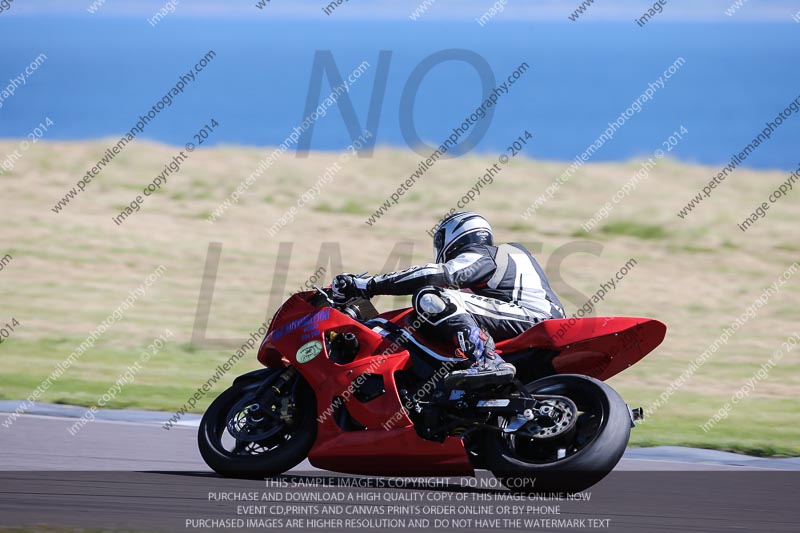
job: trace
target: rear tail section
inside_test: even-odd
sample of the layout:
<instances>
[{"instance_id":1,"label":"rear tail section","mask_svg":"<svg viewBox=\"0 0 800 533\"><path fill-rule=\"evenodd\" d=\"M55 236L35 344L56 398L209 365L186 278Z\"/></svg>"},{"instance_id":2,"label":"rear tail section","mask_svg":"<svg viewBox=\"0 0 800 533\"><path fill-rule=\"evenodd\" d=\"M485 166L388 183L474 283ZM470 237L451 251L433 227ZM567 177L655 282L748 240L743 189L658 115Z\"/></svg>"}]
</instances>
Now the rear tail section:
<instances>
[{"instance_id":1,"label":"rear tail section","mask_svg":"<svg viewBox=\"0 0 800 533\"><path fill-rule=\"evenodd\" d=\"M503 354L504 359L518 367L518 377L526 382L546 375L559 374L582 374L601 380L606 380L639 361L661 344L666 334L666 325L659 321L647 318L617 317L600 317L579 319L555 319L542 322L517 337L498 343L497 347Z\"/></svg>"}]
</instances>

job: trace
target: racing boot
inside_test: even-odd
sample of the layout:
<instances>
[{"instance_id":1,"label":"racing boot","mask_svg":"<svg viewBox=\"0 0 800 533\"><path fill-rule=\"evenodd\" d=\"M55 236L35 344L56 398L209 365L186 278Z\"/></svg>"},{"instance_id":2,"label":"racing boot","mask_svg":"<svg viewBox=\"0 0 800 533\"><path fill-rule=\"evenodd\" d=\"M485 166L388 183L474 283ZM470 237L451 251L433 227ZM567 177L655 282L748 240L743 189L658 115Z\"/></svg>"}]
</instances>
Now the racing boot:
<instances>
[{"instance_id":1,"label":"racing boot","mask_svg":"<svg viewBox=\"0 0 800 533\"><path fill-rule=\"evenodd\" d=\"M474 362L467 368L450 372L444 379L444 384L447 389L474 389L486 386L502 385L512 381L517 369L511 364L505 362L495 350L495 343L486 331L474 326L470 326L457 333L456 339L459 346L455 351L458 356L470 359Z\"/></svg>"}]
</instances>

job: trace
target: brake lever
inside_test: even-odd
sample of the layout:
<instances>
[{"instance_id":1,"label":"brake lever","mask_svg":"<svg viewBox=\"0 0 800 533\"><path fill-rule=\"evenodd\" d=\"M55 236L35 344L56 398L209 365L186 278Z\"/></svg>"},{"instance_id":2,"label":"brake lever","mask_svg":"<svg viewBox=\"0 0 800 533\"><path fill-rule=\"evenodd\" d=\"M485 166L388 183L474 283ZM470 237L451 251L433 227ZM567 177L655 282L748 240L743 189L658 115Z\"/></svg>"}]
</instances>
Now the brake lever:
<instances>
[{"instance_id":1,"label":"brake lever","mask_svg":"<svg viewBox=\"0 0 800 533\"><path fill-rule=\"evenodd\" d=\"M312 289L313 288L322 294L331 306L334 307L337 305L327 293L321 288L316 285L312 285Z\"/></svg>"},{"instance_id":2,"label":"brake lever","mask_svg":"<svg viewBox=\"0 0 800 533\"><path fill-rule=\"evenodd\" d=\"M319 292L325 297L327 301L332 307L336 307L338 305L345 305L348 303L346 302L338 304L321 288L316 285L312 284L312 288ZM353 276L359 278L366 276L368 274L368 270L362 273Z\"/></svg>"}]
</instances>

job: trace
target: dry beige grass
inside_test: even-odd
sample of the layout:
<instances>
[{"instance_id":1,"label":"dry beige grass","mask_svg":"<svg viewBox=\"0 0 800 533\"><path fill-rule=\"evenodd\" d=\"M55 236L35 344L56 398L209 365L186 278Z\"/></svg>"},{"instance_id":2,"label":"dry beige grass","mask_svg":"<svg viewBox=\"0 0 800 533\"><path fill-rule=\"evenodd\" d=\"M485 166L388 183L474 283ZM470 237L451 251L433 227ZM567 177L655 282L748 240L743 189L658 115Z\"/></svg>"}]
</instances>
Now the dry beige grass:
<instances>
[{"instance_id":1,"label":"dry beige grass","mask_svg":"<svg viewBox=\"0 0 800 533\"><path fill-rule=\"evenodd\" d=\"M50 209L104 151L108 141L87 143L41 143L33 146L11 172L1 177L2 195L0 252L12 254L14 260L0 272L1 322L14 315L23 325L2 348L4 397L21 397L122 301L159 263L168 267L165 277L47 395L44 399L92 403L94 389L102 389L127 360L124 354L139 349L168 326L175 334L175 352L140 375L136 384L168 387L159 401L129 396L120 404L170 408L198 386L225 355L220 351L194 353L187 351L209 242L224 243L208 332L209 337L244 337L264 319L280 240L294 243L286 295L314 272L321 242L340 241L345 271L380 271L395 241L414 241L414 262L429 261L431 245L425 231L473 185L494 158L473 156L440 162L373 228L363 221L415 168L419 157L407 150L378 149L371 159L351 159L318 198L302 209L296 220L270 239L266 231L338 156L333 153L315 153L303 160L287 154L265 173L219 221L209 225L206 218L269 151L228 147L197 151L164 188L119 228L111 221L176 153L175 147L139 142L128 148L59 215ZM718 169L665 160L588 236L577 236L582 224L628 180L640 163L590 164L582 168L540 212L526 222L520 214L566 167L565 163L514 159L469 208L483 212L493 223L498 240L541 244L540 261L547 266L555 250L573 241L593 240L602 244L602 254L574 253L566 256L558 272L548 269L567 308L574 310L632 256L639 263L599 308L599 314L653 316L669 324L668 338L656 353L611 383L634 403L647 405L800 255L798 193L774 205L766 217L744 234L735 226L789 174L738 170L684 221L675 214ZM800 277L794 279L674 396L639 433L640 442L685 442L726 448L800 452L798 351L792 352L718 428L707 434L696 428L717 410L797 327ZM645 225L659 226L667 233L648 240L620 233L640 230ZM1 142L0 154L12 152L17 143ZM770 421L766 430L752 419L760 414ZM604 224L615 224L612 232L602 230ZM392 300L377 301L384 309Z\"/></svg>"}]
</instances>

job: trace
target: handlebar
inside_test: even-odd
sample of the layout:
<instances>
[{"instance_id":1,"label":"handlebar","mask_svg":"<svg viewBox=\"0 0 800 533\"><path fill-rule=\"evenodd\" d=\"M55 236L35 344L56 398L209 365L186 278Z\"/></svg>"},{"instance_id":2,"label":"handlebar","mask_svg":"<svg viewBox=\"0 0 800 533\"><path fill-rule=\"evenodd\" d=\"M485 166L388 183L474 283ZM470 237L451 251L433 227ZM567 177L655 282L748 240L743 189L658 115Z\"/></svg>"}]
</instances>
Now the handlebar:
<instances>
[{"instance_id":1,"label":"handlebar","mask_svg":"<svg viewBox=\"0 0 800 533\"><path fill-rule=\"evenodd\" d=\"M324 289L315 285L311 286L323 296L330 306L349 316L353 319L362 322L368 320L379 314L369 299L363 298L354 298L346 302L339 303L334 301ZM326 289L331 289L329 285Z\"/></svg>"}]
</instances>

